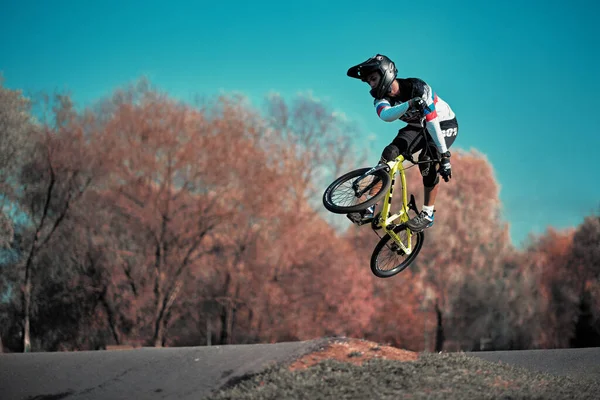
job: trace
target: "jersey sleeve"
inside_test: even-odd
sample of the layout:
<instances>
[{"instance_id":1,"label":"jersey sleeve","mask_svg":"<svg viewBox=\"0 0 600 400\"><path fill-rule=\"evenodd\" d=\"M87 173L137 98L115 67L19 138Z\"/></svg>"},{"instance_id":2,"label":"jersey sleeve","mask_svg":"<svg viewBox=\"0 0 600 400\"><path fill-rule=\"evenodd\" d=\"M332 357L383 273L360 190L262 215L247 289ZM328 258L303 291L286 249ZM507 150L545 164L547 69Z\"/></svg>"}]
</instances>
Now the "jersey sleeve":
<instances>
[{"instance_id":1,"label":"jersey sleeve","mask_svg":"<svg viewBox=\"0 0 600 400\"><path fill-rule=\"evenodd\" d=\"M388 100L384 99L378 99L374 101L374 105L377 113L380 119L387 122L391 122L399 118L407 112L408 108L408 102L401 103L394 106L391 106Z\"/></svg>"},{"instance_id":2,"label":"jersey sleeve","mask_svg":"<svg viewBox=\"0 0 600 400\"><path fill-rule=\"evenodd\" d=\"M447 149L444 137L441 128L436 108L436 104L438 100L437 95L429 85L425 84L423 90L422 98L425 100L429 110L425 110L425 116L426 126L431 135L432 138L441 153L445 153Z\"/></svg>"}]
</instances>

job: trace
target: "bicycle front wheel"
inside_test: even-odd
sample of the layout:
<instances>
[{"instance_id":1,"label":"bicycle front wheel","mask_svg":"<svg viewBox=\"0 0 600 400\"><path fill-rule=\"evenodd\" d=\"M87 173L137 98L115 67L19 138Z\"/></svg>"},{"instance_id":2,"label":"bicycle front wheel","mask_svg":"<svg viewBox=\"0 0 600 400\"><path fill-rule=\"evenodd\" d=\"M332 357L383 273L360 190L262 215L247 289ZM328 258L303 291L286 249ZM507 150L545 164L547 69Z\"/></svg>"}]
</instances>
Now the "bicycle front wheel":
<instances>
[{"instance_id":1,"label":"bicycle front wheel","mask_svg":"<svg viewBox=\"0 0 600 400\"><path fill-rule=\"evenodd\" d=\"M344 214L361 211L378 202L383 199L391 184L390 177L386 171L382 170L377 170L358 181L361 176L372 168L362 168L347 173L343 175L330 184L323 194L323 203L326 209L333 213Z\"/></svg>"},{"instance_id":2,"label":"bicycle front wheel","mask_svg":"<svg viewBox=\"0 0 600 400\"><path fill-rule=\"evenodd\" d=\"M374 275L380 278L386 278L391 277L399 273L408 267L416 258L422 247L424 239L424 232L417 233L411 232L411 246L412 250L410 254L406 255L402 249L389 234L383 236L373 251L370 263L371 269ZM393 230L400 238L403 244L407 247L408 241L408 231L405 225L399 225Z\"/></svg>"}]
</instances>

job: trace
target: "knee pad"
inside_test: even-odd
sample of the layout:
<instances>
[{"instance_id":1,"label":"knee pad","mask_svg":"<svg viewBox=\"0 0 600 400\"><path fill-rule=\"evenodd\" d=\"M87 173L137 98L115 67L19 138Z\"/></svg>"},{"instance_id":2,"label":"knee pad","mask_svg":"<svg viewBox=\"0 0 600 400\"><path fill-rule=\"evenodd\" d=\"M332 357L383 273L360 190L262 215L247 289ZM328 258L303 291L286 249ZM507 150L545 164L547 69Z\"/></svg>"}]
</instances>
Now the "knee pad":
<instances>
[{"instance_id":1,"label":"knee pad","mask_svg":"<svg viewBox=\"0 0 600 400\"><path fill-rule=\"evenodd\" d=\"M419 166L423 179L423 183L425 187L431 188L437 185L439 181L439 177L437 173L436 163L430 162L425 163L420 163ZM431 159L423 150L419 156L419 161L427 161Z\"/></svg>"},{"instance_id":2,"label":"knee pad","mask_svg":"<svg viewBox=\"0 0 600 400\"><path fill-rule=\"evenodd\" d=\"M422 176L424 177L428 175L431 169L435 166L430 162L425 163L424 161L432 160L431 159L427 154L426 155L424 149L420 154L418 160L420 162L418 165L420 171Z\"/></svg>"},{"instance_id":3,"label":"knee pad","mask_svg":"<svg viewBox=\"0 0 600 400\"><path fill-rule=\"evenodd\" d=\"M399 149L396 145L392 144L390 144L384 148L383 153L382 151L381 161L386 162L388 162L394 160L400 153Z\"/></svg>"},{"instance_id":4,"label":"knee pad","mask_svg":"<svg viewBox=\"0 0 600 400\"><path fill-rule=\"evenodd\" d=\"M437 172L438 162L428 162L426 163L420 163L419 166L423 179L423 183L425 187L430 188L435 187L439 182L439 176ZM432 159L429 154L433 154L436 158L439 154L436 148L431 147L427 148L422 150L419 156L419 161L428 161Z\"/></svg>"}]
</instances>

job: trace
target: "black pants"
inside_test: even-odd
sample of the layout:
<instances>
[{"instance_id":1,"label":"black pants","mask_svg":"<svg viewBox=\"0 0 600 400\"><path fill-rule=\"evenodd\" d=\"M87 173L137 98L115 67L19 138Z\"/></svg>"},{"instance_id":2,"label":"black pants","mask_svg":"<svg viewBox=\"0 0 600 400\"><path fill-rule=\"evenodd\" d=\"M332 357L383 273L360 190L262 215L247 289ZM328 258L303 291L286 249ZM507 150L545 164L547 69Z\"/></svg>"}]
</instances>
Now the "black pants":
<instances>
[{"instance_id":1,"label":"black pants","mask_svg":"<svg viewBox=\"0 0 600 400\"><path fill-rule=\"evenodd\" d=\"M421 150L419 157L419 161L425 161L431 159L440 159L440 154L438 149L426 128L420 128L409 125L399 130L397 135L391 143L385 147L382 153L382 160L386 162L394 159L401 154L413 154ZM438 163L424 163L418 164L423 178L423 183L425 187L432 188L440 181L437 173ZM441 121L440 125L447 148L449 149L457 137L458 131L458 124L455 117L451 120ZM424 136L420 133L422 129L425 129L425 136L427 140L424 140Z\"/></svg>"}]
</instances>

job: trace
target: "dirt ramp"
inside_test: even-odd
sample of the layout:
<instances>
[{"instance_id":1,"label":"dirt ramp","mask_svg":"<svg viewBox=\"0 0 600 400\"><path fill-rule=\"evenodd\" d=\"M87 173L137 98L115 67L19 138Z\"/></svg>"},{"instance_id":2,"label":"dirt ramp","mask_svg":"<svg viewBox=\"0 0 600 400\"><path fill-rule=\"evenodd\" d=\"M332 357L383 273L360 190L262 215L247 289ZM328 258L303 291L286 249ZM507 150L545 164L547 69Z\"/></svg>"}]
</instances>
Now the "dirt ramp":
<instances>
[{"instance_id":1,"label":"dirt ramp","mask_svg":"<svg viewBox=\"0 0 600 400\"><path fill-rule=\"evenodd\" d=\"M344 338L332 339L320 346L318 350L305 354L291 363L288 367L290 371L294 371L308 368L326 360L333 360L350 363L354 365L361 365L368 360L379 359L401 361L414 361L418 359L418 353L380 344L370 341L358 339Z\"/></svg>"}]
</instances>

